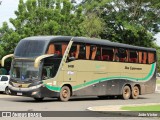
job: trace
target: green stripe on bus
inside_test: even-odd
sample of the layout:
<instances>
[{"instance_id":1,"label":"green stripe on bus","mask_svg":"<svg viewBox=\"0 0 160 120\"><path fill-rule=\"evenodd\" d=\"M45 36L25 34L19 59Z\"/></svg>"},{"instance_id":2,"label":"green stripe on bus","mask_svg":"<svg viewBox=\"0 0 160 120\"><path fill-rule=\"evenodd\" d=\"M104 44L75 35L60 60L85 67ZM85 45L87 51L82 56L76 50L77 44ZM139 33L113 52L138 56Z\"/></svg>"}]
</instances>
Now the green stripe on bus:
<instances>
[{"instance_id":1,"label":"green stripe on bus","mask_svg":"<svg viewBox=\"0 0 160 120\"><path fill-rule=\"evenodd\" d=\"M101 81L101 82L115 79L125 79L133 81L147 81L153 76L156 64L155 62L153 65L152 63L151 69L149 73L146 77L142 78L133 78L125 76L121 77L123 76L114 76L105 78L95 79L97 80L92 80L83 84L78 84L80 85L73 86L73 90L75 90L86 87L93 84L97 83ZM51 85L44 84L47 88L53 91L55 91L59 92L61 88L62 87L49 86Z\"/></svg>"},{"instance_id":2,"label":"green stripe on bus","mask_svg":"<svg viewBox=\"0 0 160 120\"><path fill-rule=\"evenodd\" d=\"M50 90L59 92L61 88L62 87L48 85L47 84L43 84Z\"/></svg>"},{"instance_id":3,"label":"green stripe on bus","mask_svg":"<svg viewBox=\"0 0 160 120\"><path fill-rule=\"evenodd\" d=\"M146 77L142 78L133 78L125 76L121 77L123 76L116 76L104 78L102 78L90 81L83 84L78 85L74 86L73 85L73 90L79 89L83 87L86 87L93 84L97 83L101 81L101 82L115 79L125 79L133 81L148 81L153 75L155 68L156 64L154 64L156 63L152 64L151 69L149 73Z\"/></svg>"}]
</instances>

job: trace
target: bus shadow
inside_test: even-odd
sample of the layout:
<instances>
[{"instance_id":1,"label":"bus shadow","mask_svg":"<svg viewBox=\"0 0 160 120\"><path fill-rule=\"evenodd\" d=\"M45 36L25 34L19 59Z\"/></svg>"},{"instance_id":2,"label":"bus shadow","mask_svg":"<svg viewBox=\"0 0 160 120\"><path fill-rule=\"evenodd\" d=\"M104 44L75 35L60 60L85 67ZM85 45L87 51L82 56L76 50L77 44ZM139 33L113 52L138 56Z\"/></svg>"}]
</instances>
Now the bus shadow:
<instances>
[{"instance_id":1,"label":"bus shadow","mask_svg":"<svg viewBox=\"0 0 160 120\"><path fill-rule=\"evenodd\" d=\"M124 100L122 98L115 96L109 96L104 98L92 97L71 97L71 99L67 102L71 102L86 101L100 101L109 100L107 101L112 100ZM20 102L35 103L40 103L55 102L62 102L60 101L56 98L45 98L45 99L41 101L37 101L32 98L24 97L20 97L22 98L12 98L8 99L10 98L6 99L9 101L16 102ZM139 97L138 100L144 99L148 99L149 98L143 97ZM133 99L128 99L131 100L135 100Z\"/></svg>"}]
</instances>

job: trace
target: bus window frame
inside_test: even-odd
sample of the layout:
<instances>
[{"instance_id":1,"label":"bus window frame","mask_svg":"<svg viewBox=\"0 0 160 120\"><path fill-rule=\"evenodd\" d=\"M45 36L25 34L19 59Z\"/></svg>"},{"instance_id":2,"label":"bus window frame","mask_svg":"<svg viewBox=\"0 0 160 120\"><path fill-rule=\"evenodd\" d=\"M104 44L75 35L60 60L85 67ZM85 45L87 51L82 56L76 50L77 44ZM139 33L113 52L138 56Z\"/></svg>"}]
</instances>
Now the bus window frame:
<instances>
[{"instance_id":1,"label":"bus window frame","mask_svg":"<svg viewBox=\"0 0 160 120\"><path fill-rule=\"evenodd\" d=\"M69 62L75 61L75 60L88 60L86 59L86 43L83 42L73 42L69 50L68 54L67 54L67 60L66 60L66 63L69 63ZM73 45L76 45L76 47L77 47L75 52L78 52L75 54L75 59L72 60L69 60L69 56ZM80 54L81 47L85 47L85 50L84 49L85 53L84 56L85 56L85 59L79 59L79 54ZM77 48L79 49L79 51L77 51ZM78 47L79 47L79 48Z\"/></svg>"},{"instance_id":2,"label":"bus window frame","mask_svg":"<svg viewBox=\"0 0 160 120\"><path fill-rule=\"evenodd\" d=\"M129 49L128 52L128 62L131 63L135 63L139 63L139 51L134 49ZM135 52L137 54L136 57L136 62L134 62L134 60L133 61L133 62L130 61L132 60L130 59L135 59L135 57L131 57L131 52Z\"/></svg>"},{"instance_id":3,"label":"bus window frame","mask_svg":"<svg viewBox=\"0 0 160 120\"><path fill-rule=\"evenodd\" d=\"M65 49L63 54L62 51L63 53L62 49L62 45L64 44L66 44L67 47L69 43L70 42L63 41L65 42L61 41L59 42L57 41L53 42L51 42L49 43L45 52L47 55L48 53L48 51L51 44L55 45L54 46L54 51L55 53L53 54L56 54L56 51L60 51L60 55L61 53L60 57L63 57L64 54L67 48L66 46L66 49ZM59 45L61 45L61 46L60 50L56 50L56 44ZM57 43L58 43L59 44L57 44Z\"/></svg>"},{"instance_id":4,"label":"bus window frame","mask_svg":"<svg viewBox=\"0 0 160 120\"><path fill-rule=\"evenodd\" d=\"M109 60L104 60L102 59L102 61L113 62L114 62L114 57L115 47L111 46L102 46L101 49L101 56L103 59L104 53L103 55L103 50L106 50L107 52L110 51L112 51L113 55L112 54L112 59L111 61L109 57ZM105 54L108 55L110 58L110 55L109 54ZM107 50L108 50L109 51L107 51Z\"/></svg>"}]
</instances>

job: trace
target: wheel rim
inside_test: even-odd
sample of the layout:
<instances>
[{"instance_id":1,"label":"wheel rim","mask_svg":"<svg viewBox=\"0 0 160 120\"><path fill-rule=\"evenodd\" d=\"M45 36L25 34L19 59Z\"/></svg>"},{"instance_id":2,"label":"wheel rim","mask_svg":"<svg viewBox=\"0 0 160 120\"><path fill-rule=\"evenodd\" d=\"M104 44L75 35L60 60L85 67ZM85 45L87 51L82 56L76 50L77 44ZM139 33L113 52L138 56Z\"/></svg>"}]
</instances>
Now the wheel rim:
<instances>
[{"instance_id":1,"label":"wheel rim","mask_svg":"<svg viewBox=\"0 0 160 120\"><path fill-rule=\"evenodd\" d=\"M64 89L62 93L63 98L67 98L68 96L68 90Z\"/></svg>"},{"instance_id":2,"label":"wheel rim","mask_svg":"<svg viewBox=\"0 0 160 120\"><path fill-rule=\"evenodd\" d=\"M124 92L124 94L127 98L130 94L130 93L129 89L125 89Z\"/></svg>"},{"instance_id":3,"label":"wheel rim","mask_svg":"<svg viewBox=\"0 0 160 120\"><path fill-rule=\"evenodd\" d=\"M139 91L137 87L135 87L133 91L133 96L136 97L139 95Z\"/></svg>"}]
</instances>

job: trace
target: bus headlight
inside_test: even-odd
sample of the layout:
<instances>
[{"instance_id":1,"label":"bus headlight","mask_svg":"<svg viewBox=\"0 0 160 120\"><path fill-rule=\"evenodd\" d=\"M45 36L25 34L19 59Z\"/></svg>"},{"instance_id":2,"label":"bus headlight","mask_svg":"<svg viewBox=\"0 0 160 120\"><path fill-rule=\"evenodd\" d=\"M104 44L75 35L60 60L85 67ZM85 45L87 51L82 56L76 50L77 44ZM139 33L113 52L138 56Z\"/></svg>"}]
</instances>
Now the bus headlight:
<instances>
[{"instance_id":1,"label":"bus headlight","mask_svg":"<svg viewBox=\"0 0 160 120\"><path fill-rule=\"evenodd\" d=\"M34 91L34 93L33 91L31 95L33 96L37 94L38 92L39 91Z\"/></svg>"}]
</instances>

